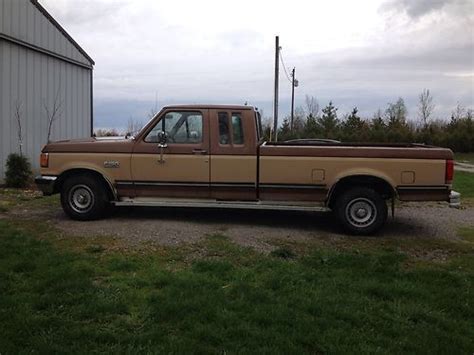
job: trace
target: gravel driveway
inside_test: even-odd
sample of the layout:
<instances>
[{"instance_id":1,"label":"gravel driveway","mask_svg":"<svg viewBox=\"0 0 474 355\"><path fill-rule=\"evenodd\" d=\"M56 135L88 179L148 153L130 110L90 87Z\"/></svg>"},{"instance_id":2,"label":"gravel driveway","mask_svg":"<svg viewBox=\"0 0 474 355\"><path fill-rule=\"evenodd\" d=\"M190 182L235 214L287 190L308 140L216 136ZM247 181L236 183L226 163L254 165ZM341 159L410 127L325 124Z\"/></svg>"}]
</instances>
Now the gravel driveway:
<instances>
[{"instance_id":1,"label":"gravel driveway","mask_svg":"<svg viewBox=\"0 0 474 355\"><path fill-rule=\"evenodd\" d=\"M20 214L48 219L66 234L86 238L92 236L112 236L131 246L146 242L151 242L166 246L197 242L206 236L212 234L224 234L239 245L248 246L264 252L274 249L276 244L283 241L304 242L319 238L325 241L337 240L347 238L342 232L330 213L314 213L267 211L221 210L211 209L139 208L119 208L110 218L89 222L79 222L68 219L59 207L46 211L33 211L23 210ZM397 208L395 219L389 218L385 227L378 236L384 239L402 238L417 239L429 238L456 239L456 228L463 226L474 226L474 208L460 209L452 209L443 204L428 205L412 203Z\"/></svg>"}]
</instances>

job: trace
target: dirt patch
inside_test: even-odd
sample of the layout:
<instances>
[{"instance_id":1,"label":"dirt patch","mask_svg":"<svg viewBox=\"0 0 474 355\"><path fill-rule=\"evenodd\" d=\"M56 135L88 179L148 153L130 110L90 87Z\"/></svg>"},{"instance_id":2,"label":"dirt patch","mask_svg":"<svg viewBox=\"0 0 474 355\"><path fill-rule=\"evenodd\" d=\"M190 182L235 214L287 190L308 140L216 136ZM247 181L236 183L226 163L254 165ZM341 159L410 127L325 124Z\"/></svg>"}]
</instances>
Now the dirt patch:
<instances>
[{"instance_id":1,"label":"dirt patch","mask_svg":"<svg viewBox=\"0 0 474 355\"><path fill-rule=\"evenodd\" d=\"M157 244L163 246L176 246L199 242L208 235L221 234L228 236L234 243L266 253L272 251L279 245L287 243L308 243L314 241L337 244L353 238L344 234L330 213L285 212L277 211L259 211L163 208L118 208L112 216L103 220L84 222L70 220L63 212L57 203L47 208L21 206L2 215L16 218L39 219L48 221L68 236L80 238L111 237L130 247L146 244ZM414 203L403 205L396 210L395 218L388 217L387 224L375 238L389 241L401 239L408 240L439 239L450 240L457 239L457 228L463 226L474 226L474 208L458 209L449 209L446 204L419 204Z\"/></svg>"}]
</instances>

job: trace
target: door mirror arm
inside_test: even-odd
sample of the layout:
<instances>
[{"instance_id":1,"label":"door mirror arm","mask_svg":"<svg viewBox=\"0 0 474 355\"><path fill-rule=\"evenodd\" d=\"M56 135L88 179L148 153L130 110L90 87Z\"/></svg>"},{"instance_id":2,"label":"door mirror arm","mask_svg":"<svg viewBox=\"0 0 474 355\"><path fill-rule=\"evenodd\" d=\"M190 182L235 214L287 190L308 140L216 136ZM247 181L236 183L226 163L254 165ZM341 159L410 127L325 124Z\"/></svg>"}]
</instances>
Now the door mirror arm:
<instances>
[{"instance_id":1,"label":"door mirror arm","mask_svg":"<svg viewBox=\"0 0 474 355\"><path fill-rule=\"evenodd\" d=\"M163 159L164 149L168 147L167 143L168 139L168 135L167 133L163 131L159 131L157 135L158 141L158 146L160 150L160 157L159 162L160 164L164 164L165 162L164 157Z\"/></svg>"}]
</instances>

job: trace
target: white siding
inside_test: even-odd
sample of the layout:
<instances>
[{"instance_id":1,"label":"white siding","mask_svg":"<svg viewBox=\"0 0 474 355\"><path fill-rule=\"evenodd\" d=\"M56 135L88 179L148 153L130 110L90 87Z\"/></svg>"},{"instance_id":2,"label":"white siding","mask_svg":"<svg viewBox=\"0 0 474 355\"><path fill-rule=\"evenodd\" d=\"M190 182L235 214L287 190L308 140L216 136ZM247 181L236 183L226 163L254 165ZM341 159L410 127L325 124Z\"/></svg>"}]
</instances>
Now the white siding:
<instances>
[{"instance_id":1,"label":"white siding","mask_svg":"<svg viewBox=\"0 0 474 355\"><path fill-rule=\"evenodd\" d=\"M29 0L0 0L0 33L61 55L87 65L91 64L88 58L80 52L46 16Z\"/></svg>"},{"instance_id":2,"label":"white siding","mask_svg":"<svg viewBox=\"0 0 474 355\"><path fill-rule=\"evenodd\" d=\"M14 117L16 102L21 104L23 134L23 153L29 157L34 168L38 170L38 159L41 148L47 141L48 120L45 110L45 104L51 110L57 96L61 109L59 118L54 122L51 139L55 140L71 138L78 138L90 136L91 128L91 70L72 64L63 61L5 41L0 40L0 148L0 181L4 175L4 170L6 159L9 153L19 151L17 135L17 125Z\"/></svg>"}]
</instances>

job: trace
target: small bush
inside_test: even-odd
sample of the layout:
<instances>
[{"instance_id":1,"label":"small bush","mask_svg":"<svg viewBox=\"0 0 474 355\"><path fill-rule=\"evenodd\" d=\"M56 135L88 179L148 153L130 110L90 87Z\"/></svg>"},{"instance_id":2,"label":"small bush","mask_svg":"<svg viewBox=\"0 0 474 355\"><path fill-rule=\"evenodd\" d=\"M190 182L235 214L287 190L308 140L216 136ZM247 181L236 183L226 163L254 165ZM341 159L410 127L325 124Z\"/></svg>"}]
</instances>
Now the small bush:
<instances>
[{"instance_id":1,"label":"small bush","mask_svg":"<svg viewBox=\"0 0 474 355\"><path fill-rule=\"evenodd\" d=\"M27 186L30 180L32 174L31 167L30 163L27 157L21 155L16 153L10 153L7 159L6 168L6 186L11 187L19 188Z\"/></svg>"}]
</instances>

